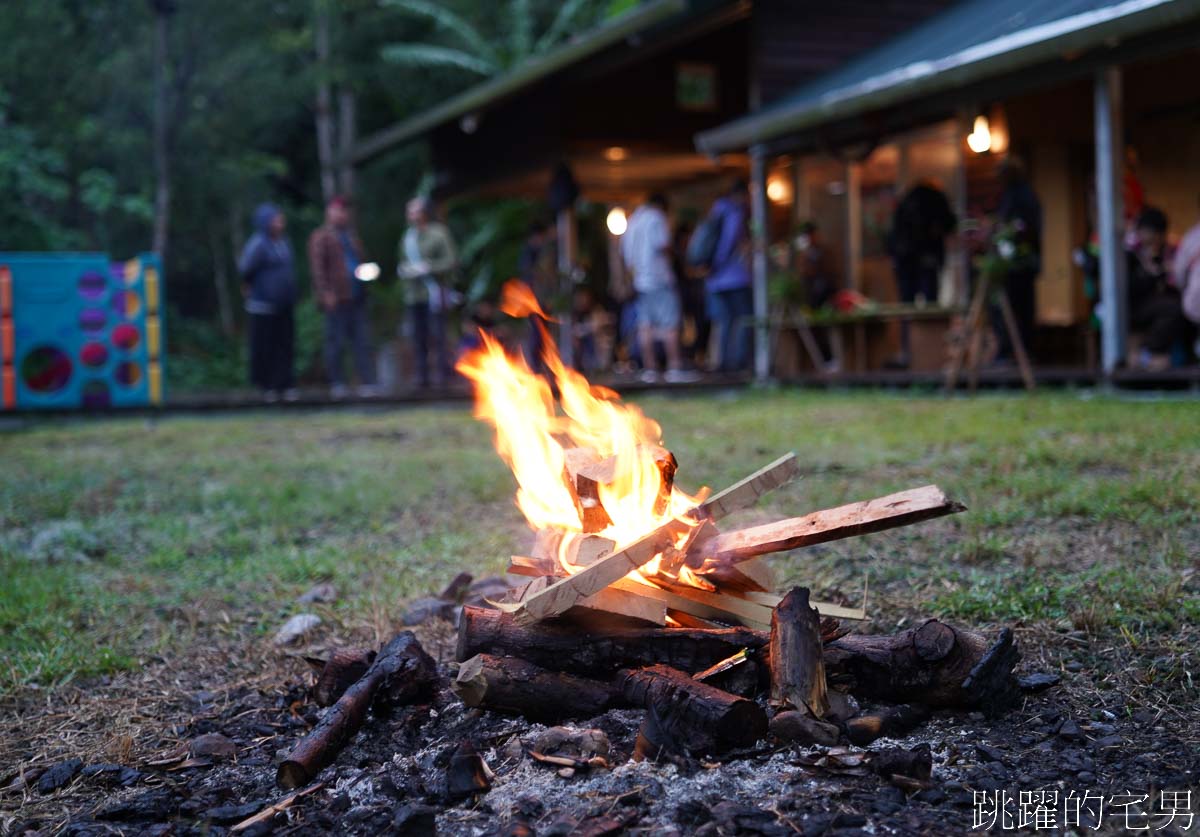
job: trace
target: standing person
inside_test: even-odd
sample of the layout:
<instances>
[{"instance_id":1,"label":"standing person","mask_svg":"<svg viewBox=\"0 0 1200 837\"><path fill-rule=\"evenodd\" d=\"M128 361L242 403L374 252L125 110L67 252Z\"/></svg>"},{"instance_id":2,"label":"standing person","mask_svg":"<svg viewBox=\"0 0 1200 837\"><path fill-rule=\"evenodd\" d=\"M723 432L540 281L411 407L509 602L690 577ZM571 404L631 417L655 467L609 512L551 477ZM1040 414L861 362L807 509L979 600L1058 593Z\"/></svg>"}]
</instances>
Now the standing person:
<instances>
[{"instance_id":1,"label":"standing person","mask_svg":"<svg viewBox=\"0 0 1200 837\"><path fill-rule=\"evenodd\" d=\"M376 396L375 372L369 345L365 284L356 278L356 270L363 260L361 243L351 223L349 201L338 195L326 206L325 223L314 231L309 239L308 250L314 293L318 305L325 317L324 356L332 397L336 399L345 397L348 391L344 381L343 359L344 349L349 347L358 379L357 395L361 397Z\"/></svg>"},{"instance_id":2,"label":"standing person","mask_svg":"<svg viewBox=\"0 0 1200 837\"><path fill-rule=\"evenodd\" d=\"M1183 313L1192 324L1200 324L1200 220L1185 233L1178 246L1174 262L1174 276L1176 284L1181 293Z\"/></svg>"},{"instance_id":3,"label":"standing person","mask_svg":"<svg viewBox=\"0 0 1200 837\"><path fill-rule=\"evenodd\" d=\"M938 298L939 278L945 259L946 239L957 227L957 219L944 192L932 180L921 180L910 189L898 204L894 213L888 242L901 302L912 304L920 297L925 303L935 303ZM909 322L902 320L900 333L901 345L900 355L890 365L906 369L910 362Z\"/></svg>"},{"instance_id":4,"label":"standing person","mask_svg":"<svg viewBox=\"0 0 1200 837\"><path fill-rule=\"evenodd\" d=\"M706 304L703 274L687 263L688 244L695 229L691 224L680 224L675 233L672 264L679 284L680 296L685 324L682 332L687 334L686 320L691 320L691 332L683 346L686 363L700 365L708 348L710 328Z\"/></svg>"},{"instance_id":5,"label":"standing person","mask_svg":"<svg viewBox=\"0 0 1200 837\"><path fill-rule=\"evenodd\" d=\"M667 359L665 380L672 383L694 380L696 376L682 369L679 339L681 308L671 261L673 242L666 212L668 207L666 196L655 193L630 216L621 244L622 257L631 272L633 287L636 292L637 332L643 363L642 381L655 382L659 378L654 344L656 339L663 343Z\"/></svg>"},{"instance_id":6,"label":"standing person","mask_svg":"<svg viewBox=\"0 0 1200 837\"><path fill-rule=\"evenodd\" d=\"M284 235L286 224L285 216L272 204L264 203L255 210L253 217L255 231L244 247L238 262L246 311L249 316L250 380L261 389L267 401L274 402L282 396L287 402L297 399L294 377L294 310L297 294L292 251Z\"/></svg>"},{"instance_id":7,"label":"standing person","mask_svg":"<svg viewBox=\"0 0 1200 837\"><path fill-rule=\"evenodd\" d=\"M751 356L751 332L747 319L753 315L748 225L749 211L749 195L746 181L740 180L735 182L729 192L715 202L706 223L715 222L717 235L706 284L711 319L719 332L720 371L733 372L747 370Z\"/></svg>"},{"instance_id":8,"label":"standing person","mask_svg":"<svg viewBox=\"0 0 1200 837\"><path fill-rule=\"evenodd\" d=\"M1003 189L996 212L997 221L1013 228L1023 244L1028 245L1030 253L1021 269L1008 271L1004 285L1015 319L1018 333L1027 353L1031 355L1031 338L1035 320L1036 300L1035 287L1041 264L1040 257L1042 234L1042 210L1040 202L1028 180L1023 160L1010 154L1000 165L999 174ZM1013 347L1000 317L993 313L999 348L996 360L1000 362L1011 362L1014 356Z\"/></svg>"},{"instance_id":9,"label":"standing person","mask_svg":"<svg viewBox=\"0 0 1200 837\"><path fill-rule=\"evenodd\" d=\"M449 230L441 223L432 219L432 205L428 198L419 197L411 199L407 206L408 227L400 243L397 272L405 282L405 294L421 386L443 385L450 370L446 341L446 311L451 302L453 275L458 263L457 251ZM430 363L431 351L436 365L431 376Z\"/></svg>"},{"instance_id":10,"label":"standing person","mask_svg":"<svg viewBox=\"0 0 1200 837\"><path fill-rule=\"evenodd\" d=\"M1134 364L1145 371L1161 371L1171 366L1173 351L1181 346L1187 330L1179 289L1173 284L1170 272L1173 254L1167 244L1168 218L1162 210L1147 206L1139 214L1135 223L1136 245L1127 251L1128 269L1128 307L1130 328L1142 333L1142 346Z\"/></svg>"}]
</instances>

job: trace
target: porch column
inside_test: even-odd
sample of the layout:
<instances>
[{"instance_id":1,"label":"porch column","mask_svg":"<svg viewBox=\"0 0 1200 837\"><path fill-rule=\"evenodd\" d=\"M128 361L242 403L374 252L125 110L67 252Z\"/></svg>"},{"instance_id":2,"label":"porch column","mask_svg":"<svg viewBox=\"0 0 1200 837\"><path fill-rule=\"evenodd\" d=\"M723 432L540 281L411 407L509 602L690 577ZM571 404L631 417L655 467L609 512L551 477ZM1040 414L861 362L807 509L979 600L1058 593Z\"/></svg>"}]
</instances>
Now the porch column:
<instances>
[{"instance_id":1,"label":"porch column","mask_svg":"<svg viewBox=\"0 0 1200 837\"><path fill-rule=\"evenodd\" d=\"M1099 249L1101 305L1101 357L1104 374L1111 374L1125 357L1127 328L1127 269L1123 245L1124 228L1123 183L1122 77L1120 67L1113 66L1100 70L1095 77L1094 95L1095 167L1096 171L1097 227Z\"/></svg>"},{"instance_id":2,"label":"porch column","mask_svg":"<svg viewBox=\"0 0 1200 837\"><path fill-rule=\"evenodd\" d=\"M769 331L767 326L768 308L768 234L769 223L767 207L765 151L760 147L754 147L750 149L751 155L751 210L753 310L755 321L754 350L754 369L756 381L763 382L769 379L770 369Z\"/></svg>"}]
</instances>

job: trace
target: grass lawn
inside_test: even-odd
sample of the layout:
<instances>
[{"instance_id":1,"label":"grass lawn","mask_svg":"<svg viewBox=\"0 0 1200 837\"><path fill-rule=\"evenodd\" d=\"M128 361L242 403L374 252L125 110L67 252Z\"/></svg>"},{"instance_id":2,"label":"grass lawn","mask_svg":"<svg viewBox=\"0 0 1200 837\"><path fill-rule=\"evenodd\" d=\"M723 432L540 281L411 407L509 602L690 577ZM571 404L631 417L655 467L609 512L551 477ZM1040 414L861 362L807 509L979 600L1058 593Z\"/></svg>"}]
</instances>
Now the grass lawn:
<instances>
[{"instance_id":1,"label":"grass lawn","mask_svg":"<svg viewBox=\"0 0 1200 837\"><path fill-rule=\"evenodd\" d=\"M0 434L0 695L11 707L77 682L237 639L264 638L300 608L294 598L317 581L332 581L343 595L317 611L338 631L387 634L407 599L439 589L457 570L497 574L530 537L513 503L514 482L491 447L491 433L462 407L358 412L262 412L219 417L52 422ZM1145 658L1140 683L1173 683L1194 699L1189 647L1200 613L1200 407L1190 401L1122 401L1063 394L962 400L882 394L747 393L642 399L642 406L663 425L665 442L679 457L681 485L722 487L787 450L797 451L805 478L767 498L746 520L803 512L936 481L971 510L956 517L773 558L782 581L808 583L820 597L859 601L869 577L869 608L880 631L929 613L971 624L1008 623L1040 635L1062 634L1096 649L1119 648L1113 661Z\"/></svg>"}]
</instances>

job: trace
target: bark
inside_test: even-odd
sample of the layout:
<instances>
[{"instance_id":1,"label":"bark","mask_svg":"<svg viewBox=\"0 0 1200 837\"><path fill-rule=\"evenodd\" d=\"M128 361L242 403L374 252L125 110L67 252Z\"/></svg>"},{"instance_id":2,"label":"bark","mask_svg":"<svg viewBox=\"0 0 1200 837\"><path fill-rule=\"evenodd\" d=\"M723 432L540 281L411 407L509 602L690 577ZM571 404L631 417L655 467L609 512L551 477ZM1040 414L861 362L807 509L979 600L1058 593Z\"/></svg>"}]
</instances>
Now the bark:
<instances>
[{"instance_id":1,"label":"bark","mask_svg":"<svg viewBox=\"0 0 1200 837\"><path fill-rule=\"evenodd\" d=\"M841 687L857 696L893 702L916 702L935 707L977 708L994 715L1007 707L1019 692L1012 670L1020 656L1010 629L1003 629L994 641L989 641L984 635L951 627L936 620L930 620L917 627L892 636L848 635L825 645L824 661L830 684Z\"/></svg>"},{"instance_id":2,"label":"bark","mask_svg":"<svg viewBox=\"0 0 1200 837\"><path fill-rule=\"evenodd\" d=\"M624 698L630 703L645 708L653 713L656 728L653 743L670 751L695 753L718 752L737 746L748 746L766 735L768 723L764 710L756 703L695 680L684 672L664 665L655 665L646 668L621 672L616 680Z\"/></svg>"},{"instance_id":3,"label":"bark","mask_svg":"<svg viewBox=\"0 0 1200 837\"><path fill-rule=\"evenodd\" d=\"M467 706L523 715L532 720L553 723L570 718L590 718L619 704L618 694L610 684L591 679L544 669L518 658L480 654L461 664L453 689Z\"/></svg>"},{"instance_id":4,"label":"bark","mask_svg":"<svg viewBox=\"0 0 1200 837\"><path fill-rule=\"evenodd\" d=\"M337 193L336 167L334 141L335 132L331 75L331 22L327 0L314 0L314 36L317 66L317 79L315 123L322 195L324 204L328 204Z\"/></svg>"},{"instance_id":5,"label":"bark","mask_svg":"<svg viewBox=\"0 0 1200 837\"><path fill-rule=\"evenodd\" d=\"M690 673L699 672L747 648L762 648L768 641L765 633L743 628L712 629L664 628L632 628L601 632L584 632L569 620L560 619L527 625L519 625L512 615L468 606L464 607L460 623L457 659L463 661L481 653L518 656L544 668L582 674L595 677L612 673L619 669L662 663Z\"/></svg>"},{"instance_id":6,"label":"bark","mask_svg":"<svg viewBox=\"0 0 1200 837\"><path fill-rule=\"evenodd\" d=\"M370 649L347 648L335 651L320 669L317 681L313 688L313 697L318 706L327 707L333 704L356 682L364 675L376 657L376 652Z\"/></svg>"},{"instance_id":7,"label":"bark","mask_svg":"<svg viewBox=\"0 0 1200 837\"><path fill-rule=\"evenodd\" d=\"M808 712L817 719L823 718L829 709L827 697L821 635L821 616L809 604L809 589L801 587L792 589L773 611L767 655L770 674L770 697L773 703Z\"/></svg>"},{"instance_id":8,"label":"bark","mask_svg":"<svg viewBox=\"0 0 1200 837\"><path fill-rule=\"evenodd\" d=\"M280 765L277 774L277 783L286 790L301 787L312 781L320 771L331 762L362 726L369 707L380 709L411 702L425 694L436 678L436 664L425 652L411 632L405 631L395 637L384 647L363 676L346 691Z\"/></svg>"}]
</instances>

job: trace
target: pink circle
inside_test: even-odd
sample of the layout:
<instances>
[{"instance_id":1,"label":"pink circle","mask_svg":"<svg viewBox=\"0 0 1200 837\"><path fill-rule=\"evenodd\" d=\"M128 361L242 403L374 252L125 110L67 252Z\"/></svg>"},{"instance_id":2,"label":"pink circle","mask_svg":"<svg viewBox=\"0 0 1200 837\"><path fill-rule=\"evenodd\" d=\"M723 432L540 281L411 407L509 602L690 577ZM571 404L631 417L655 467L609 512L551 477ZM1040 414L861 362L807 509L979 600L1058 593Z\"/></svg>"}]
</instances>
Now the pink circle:
<instances>
[{"instance_id":1,"label":"pink circle","mask_svg":"<svg viewBox=\"0 0 1200 837\"><path fill-rule=\"evenodd\" d=\"M108 349L104 344L96 342L92 342L84 345L80 351L80 360L83 365L92 368L96 368L104 365L108 358Z\"/></svg>"},{"instance_id":2,"label":"pink circle","mask_svg":"<svg viewBox=\"0 0 1200 837\"><path fill-rule=\"evenodd\" d=\"M135 348L139 344L141 336L137 328L130 324L120 324L113 328L111 334L112 343L118 348L125 351L129 351Z\"/></svg>"}]
</instances>

